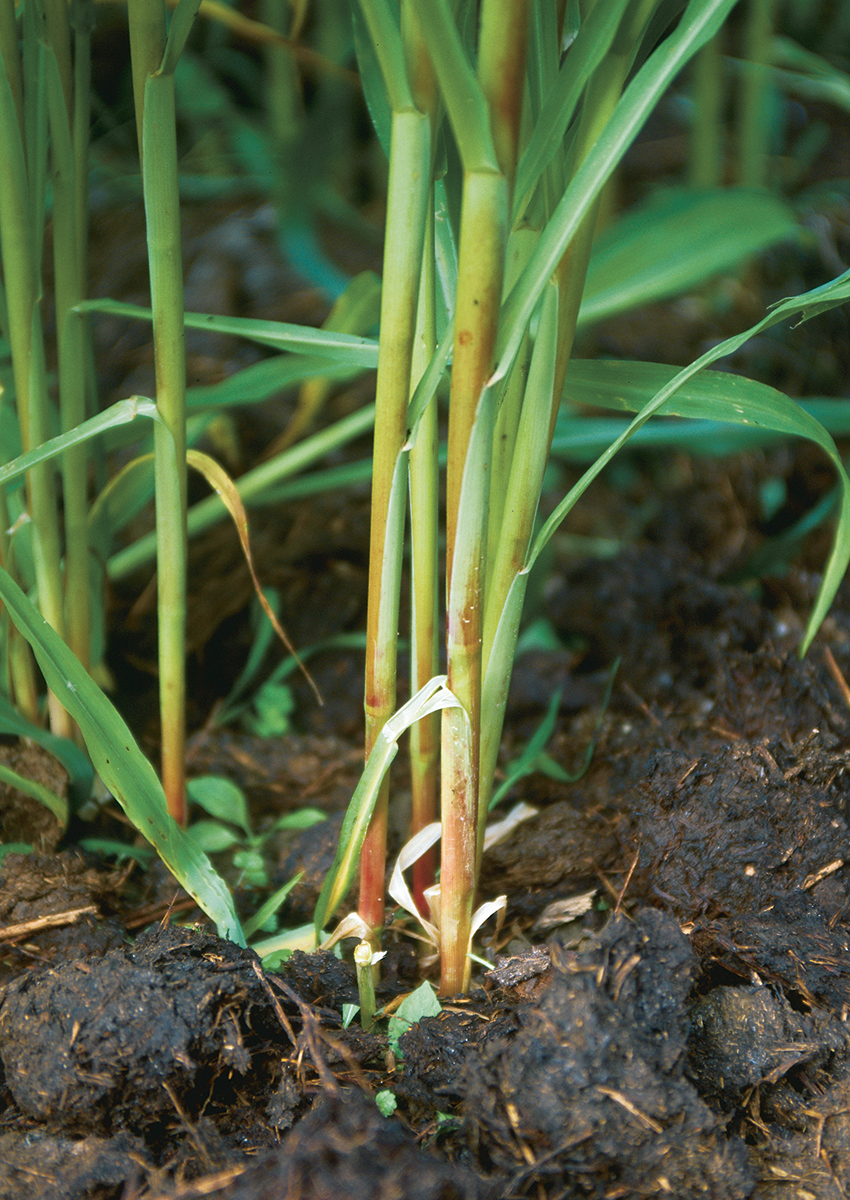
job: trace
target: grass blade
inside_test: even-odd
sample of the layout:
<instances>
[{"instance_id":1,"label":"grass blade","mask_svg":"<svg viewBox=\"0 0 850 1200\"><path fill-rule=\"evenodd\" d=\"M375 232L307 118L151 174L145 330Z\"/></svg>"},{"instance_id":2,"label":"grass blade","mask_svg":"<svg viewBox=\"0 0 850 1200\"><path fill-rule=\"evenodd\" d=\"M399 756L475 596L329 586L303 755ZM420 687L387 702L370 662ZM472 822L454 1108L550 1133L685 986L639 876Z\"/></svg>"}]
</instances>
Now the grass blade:
<instances>
[{"instance_id":1,"label":"grass blade","mask_svg":"<svg viewBox=\"0 0 850 1200\"><path fill-rule=\"evenodd\" d=\"M5 570L0 567L0 595L18 629L31 644L47 683L80 727L95 768L134 826L151 842L170 871L215 923L220 935L242 945L246 944L228 889L201 852L169 816L163 790L149 761L143 756L121 717L55 631L47 624Z\"/></svg>"}]
</instances>

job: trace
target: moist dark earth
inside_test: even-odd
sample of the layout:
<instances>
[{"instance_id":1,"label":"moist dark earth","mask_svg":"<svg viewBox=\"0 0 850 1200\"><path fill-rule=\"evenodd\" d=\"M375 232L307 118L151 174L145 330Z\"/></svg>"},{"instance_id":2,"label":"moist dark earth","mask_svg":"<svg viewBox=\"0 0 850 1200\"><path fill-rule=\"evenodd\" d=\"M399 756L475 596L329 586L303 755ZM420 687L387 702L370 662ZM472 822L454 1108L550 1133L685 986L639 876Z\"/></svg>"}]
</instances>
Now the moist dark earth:
<instances>
[{"instance_id":1,"label":"moist dark earth","mask_svg":"<svg viewBox=\"0 0 850 1200\"><path fill-rule=\"evenodd\" d=\"M559 716L546 753L577 782L560 783L541 770L515 785L505 804L523 800L538 811L484 856L481 899L507 894L505 923L484 933L470 995L450 998L390 1046L385 1021L366 1034L342 1010L358 998L353 967L342 957L296 953L278 969L266 971L257 955L220 940L160 865L108 862L79 846L90 835L133 841L113 804L63 830L45 810L19 794L0 790L2 841L31 841L34 854L5 856L0 879L0 1198L38 1200L362 1200L556 1200L845 1200L850 1191L850 689L850 589L844 584L806 659L797 652L832 536L827 524L788 550L781 538L835 482L824 460L806 447L780 446L719 462L672 452L624 458L575 508L533 593L531 618L546 618L560 648L529 650L516 661L499 772L519 756L560 692ZM326 705L296 680L294 731L268 740L216 725L215 713L250 649L250 581L234 534L222 526L193 542L189 772L226 774L245 790L257 830L303 805L324 810L327 821L302 834L264 842L270 889L304 871L280 915L284 928L308 923L361 762L362 657L332 650L310 661ZM282 618L296 646L364 628L369 491L355 489L252 514L252 539L262 583L280 590ZM187 279L216 280L192 306L285 320L321 322L326 302L275 259L262 204L243 201L186 213ZM760 266L754 294L722 317L666 304L628 317L588 336L579 352L686 362L774 300L833 275L818 255L779 251ZM115 586L110 597L110 661L119 705L152 758L157 744L151 577L143 572ZM847 316L829 313L796 333L762 341L733 366L797 395L846 393ZM100 212L92 254L96 293L145 302L139 206ZM150 391L152 367L145 327L109 321L95 328L105 400ZM263 456L293 416L293 395L239 415L240 471ZM415 943L399 924L388 931L378 1002L390 1006L422 981ZM214 383L261 352L189 339L191 381ZM2 746L15 768L58 789L56 766L27 747ZM369 399L370 379L333 392L328 421ZM849 223L846 201L832 212L828 244L847 256ZM242 885L235 898L243 915L254 913L266 894ZM768 516L761 499L778 481L786 499ZM563 463L550 505L578 475ZM767 570L748 570L754 554L775 551ZM374 1097L391 1092L396 1111L384 1117ZM615 551L591 558L586 547L603 543Z\"/></svg>"},{"instance_id":2,"label":"moist dark earth","mask_svg":"<svg viewBox=\"0 0 850 1200\"><path fill-rule=\"evenodd\" d=\"M564 693L550 755L570 771L597 739L588 771L571 786L534 774L513 791L540 810L485 857L481 895L508 894L508 915L469 996L446 1000L441 1014L412 1026L392 1054L383 1024L368 1034L342 1023L342 1006L357 999L353 967L333 956L296 953L279 971L265 972L257 956L216 938L160 869L111 868L66 842L5 860L0 878L2 935L0 1196L17 1197L521 1197L838 1199L850 1186L850 954L846 761L850 718L843 675L850 672L850 611L843 591L805 660L796 651L817 578L800 567L758 589L722 582L727 541L702 556L679 539L680 518L729 531L754 478L796 461L787 452L724 464L698 463L661 498L655 519L635 545L608 559L570 563L551 573L542 608L572 651L534 652L517 662L503 759L515 757L541 720L553 690ZM356 742L324 727L267 743L236 732L198 731L192 769L225 771L245 784L258 815L308 802L338 814L357 773ZM281 879L308 866L283 921L308 919L332 839L321 826L273 849ZM420 979L412 943L393 930L379 1002L410 992ZM382 1116L373 1097L388 1090L396 1097L395 1115ZM323 688L342 670L330 657L318 677ZM590 908L573 919L568 901L590 895ZM723 515L713 502L722 481L730 500ZM620 662L606 708L605 694L616 659Z\"/></svg>"}]
</instances>

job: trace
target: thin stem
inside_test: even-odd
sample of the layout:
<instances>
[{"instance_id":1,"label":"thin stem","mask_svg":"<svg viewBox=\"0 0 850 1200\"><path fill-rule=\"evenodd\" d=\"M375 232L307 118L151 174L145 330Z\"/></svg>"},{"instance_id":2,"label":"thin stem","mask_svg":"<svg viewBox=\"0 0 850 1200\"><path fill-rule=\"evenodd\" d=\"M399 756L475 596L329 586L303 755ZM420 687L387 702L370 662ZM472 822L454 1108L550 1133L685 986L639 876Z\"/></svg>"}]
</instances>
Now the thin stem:
<instances>
[{"instance_id":1,"label":"thin stem","mask_svg":"<svg viewBox=\"0 0 850 1200\"><path fill-rule=\"evenodd\" d=\"M51 171L53 206L53 236L57 329L59 337L59 388L61 427L64 432L80 426L86 418L86 357L83 320L72 309L83 299L80 242L86 240L86 230L78 226L78 195L73 137L73 100L70 107L65 83L72 88L67 7L63 2L57 10L52 0L48 13L48 29L56 66L47 58L47 68L57 73L48 79L48 107L51 137ZM91 619L89 579L88 509L86 488L87 448L82 443L63 452L62 460L65 543L65 611L67 644L88 670L90 666Z\"/></svg>"},{"instance_id":2,"label":"thin stem","mask_svg":"<svg viewBox=\"0 0 850 1200\"><path fill-rule=\"evenodd\" d=\"M179 824L186 824L185 770L186 495L185 336L183 322L183 287L173 73L159 72L165 28L165 6L162 0L131 0L130 9L134 86L137 104L143 86L142 108L137 108L137 123L141 128L142 163L153 318L157 405L161 420L154 429L159 647L159 675L163 787L171 814Z\"/></svg>"},{"instance_id":3,"label":"thin stem","mask_svg":"<svg viewBox=\"0 0 850 1200\"><path fill-rule=\"evenodd\" d=\"M708 42L694 58L693 69L693 108L690 126L690 145L689 178L692 187L705 188L718 187L722 181L722 161L723 155L721 111L723 94L722 81L721 35L718 34Z\"/></svg>"},{"instance_id":4,"label":"thin stem","mask_svg":"<svg viewBox=\"0 0 850 1200\"><path fill-rule=\"evenodd\" d=\"M772 0L749 0L745 30L744 60L740 94L740 112L738 124L738 177L741 184L747 187L763 187L767 184L770 130L770 78L769 69L772 26Z\"/></svg>"},{"instance_id":5,"label":"thin stem","mask_svg":"<svg viewBox=\"0 0 850 1200\"><path fill-rule=\"evenodd\" d=\"M463 190L448 441L447 496L447 685L461 703L463 714L448 710L443 716L441 926L442 939L441 990L448 995L465 989L469 973L468 947L474 894L477 830L482 666L481 662L486 531L494 419L492 397L484 395L493 367L506 240L507 182L499 172L467 173Z\"/></svg>"},{"instance_id":6,"label":"thin stem","mask_svg":"<svg viewBox=\"0 0 850 1200\"><path fill-rule=\"evenodd\" d=\"M481 7L478 75L489 107L492 130L499 166L512 187L518 156L529 32L529 0L512 0L506 5L503 0L485 0Z\"/></svg>"},{"instance_id":7,"label":"thin stem","mask_svg":"<svg viewBox=\"0 0 850 1200\"><path fill-rule=\"evenodd\" d=\"M432 398L419 423L415 442L409 457L410 488L412 604L411 627L411 692L415 693L437 674L439 657L438 630L438 437L436 396ZM437 810L440 727L439 714L433 713L411 728L411 784L412 800L411 837L436 819ZM428 213L411 380L412 389L418 383L436 347L434 232L433 208ZM423 892L435 882L436 851L433 846L412 865L412 890L417 907L427 917L428 911Z\"/></svg>"},{"instance_id":8,"label":"thin stem","mask_svg":"<svg viewBox=\"0 0 850 1200\"><path fill-rule=\"evenodd\" d=\"M430 196L431 127L429 118L417 110L403 110L393 114L392 123L380 344L376 391L375 445L373 474L365 689L366 751L367 758L381 729L396 707L397 646L405 499L399 472L407 433L406 422L426 212ZM368 927L376 932L383 925L386 854L386 833L389 784L384 781L362 851L359 910Z\"/></svg>"},{"instance_id":9,"label":"thin stem","mask_svg":"<svg viewBox=\"0 0 850 1200\"><path fill-rule=\"evenodd\" d=\"M15 94L17 44L9 45L5 39L9 24L8 19L0 25L4 38L2 46L3 74L0 80L0 227L0 248L6 292L9 337L22 449L26 452L49 437L47 384L39 287L38 229L44 215L34 213L37 195L30 183L30 172L39 179L38 163L26 164ZM27 506L33 526L33 556L39 607L45 619L62 637L64 628L56 483L53 464L43 463L31 469L26 476ZM39 100L41 77L33 79L33 100L30 107L32 135L30 142L40 163L46 140ZM66 736L71 733L71 721L52 693L48 698L52 730ZM40 14L30 13L29 20L37 21Z\"/></svg>"}]
</instances>

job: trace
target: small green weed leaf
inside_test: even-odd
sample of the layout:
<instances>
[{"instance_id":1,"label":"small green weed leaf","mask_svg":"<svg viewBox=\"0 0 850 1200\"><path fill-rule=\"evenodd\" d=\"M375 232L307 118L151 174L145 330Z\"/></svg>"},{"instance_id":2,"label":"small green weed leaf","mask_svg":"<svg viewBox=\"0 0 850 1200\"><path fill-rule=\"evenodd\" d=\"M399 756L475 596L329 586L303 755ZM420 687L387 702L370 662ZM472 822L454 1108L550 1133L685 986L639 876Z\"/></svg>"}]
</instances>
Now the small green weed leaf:
<instances>
[{"instance_id":1,"label":"small green weed leaf","mask_svg":"<svg viewBox=\"0 0 850 1200\"><path fill-rule=\"evenodd\" d=\"M343 1004L342 1009L342 1022L344 1030L348 1028L360 1010L360 1005L355 1003L348 1002Z\"/></svg>"},{"instance_id":2,"label":"small green weed leaf","mask_svg":"<svg viewBox=\"0 0 850 1200\"><path fill-rule=\"evenodd\" d=\"M216 821L206 820L200 820L192 824L187 832L200 850L207 854L222 852L240 843L240 839L233 829Z\"/></svg>"},{"instance_id":3,"label":"small green weed leaf","mask_svg":"<svg viewBox=\"0 0 850 1200\"><path fill-rule=\"evenodd\" d=\"M587 275L578 324L588 324L651 301L678 294L736 266L770 246L800 236L800 230L789 207L768 192L739 189L720 189L701 191L675 191L657 194L646 204L620 218L595 241Z\"/></svg>"},{"instance_id":4,"label":"small green weed leaf","mask_svg":"<svg viewBox=\"0 0 850 1200\"><path fill-rule=\"evenodd\" d=\"M290 718L295 710L295 701L291 688L286 684L269 681L258 690L253 703L253 711L247 711L242 714L242 722L248 732L261 737L270 737L279 736L290 731L292 723Z\"/></svg>"},{"instance_id":5,"label":"small green weed leaf","mask_svg":"<svg viewBox=\"0 0 850 1200\"><path fill-rule=\"evenodd\" d=\"M317 809L306 807L277 819L272 826L273 830L292 830L297 831L309 828L327 819L327 814Z\"/></svg>"},{"instance_id":6,"label":"small green weed leaf","mask_svg":"<svg viewBox=\"0 0 850 1200\"><path fill-rule=\"evenodd\" d=\"M48 625L7 572L0 567L0 594L15 625L30 643L48 685L80 727L94 765L104 784L118 800L131 822L157 850L166 866L217 926L220 935L242 945L246 944L228 889L204 855L169 816L163 790L150 763L144 757L121 717L55 631Z\"/></svg>"},{"instance_id":7,"label":"small green weed leaf","mask_svg":"<svg viewBox=\"0 0 850 1200\"><path fill-rule=\"evenodd\" d=\"M268 886L269 878L265 862L260 852L253 849L237 850L233 857L234 866L243 873L245 881L252 887L263 888Z\"/></svg>"},{"instance_id":8,"label":"small green weed leaf","mask_svg":"<svg viewBox=\"0 0 850 1200\"><path fill-rule=\"evenodd\" d=\"M11 704L5 695L0 694L0 733L31 739L55 756L69 774L68 792L72 806L78 806L89 797L94 777L91 764L83 752L71 741L56 736L26 720Z\"/></svg>"},{"instance_id":9,"label":"small green weed leaf","mask_svg":"<svg viewBox=\"0 0 850 1200\"><path fill-rule=\"evenodd\" d=\"M192 802L197 804L218 821L227 821L243 830L250 838L252 831L246 798L241 789L228 778L217 776L204 776L190 780L187 784L187 795Z\"/></svg>"},{"instance_id":10,"label":"small green weed leaf","mask_svg":"<svg viewBox=\"0 0 850 1200\"><path fill-rule=\"evenodd\" d=\"M379 1110L384 1117L390 1117L395 1113L397 1106L397 1100L395 1095L390 1089L385 1089L375 1094L375 1101Z\"/></svg>"},{"instance_id":11,"label":"small green weed leaf","mask_svg":"<svg viewBox=\"0 0 850 1200\"><path fill-rule=\"evenodd\" d=\"M66 800L58 796L45 786L14 771L0 763L0 781L9 787L14 788L33 799L37 800L54 815L64 829L67 825L68 819L68 804Z\"/></svg>"},{"instance_id":12,"label":"small green weed leaf","mask_svg":"<svg viewBox=\"0 0 850 1200\"><path fill-rule=\"evenodd\" d=\"M399 1039L410 1027L425 1017L437 1016L441 1011L441 1005L432 985L427 980L405 998L390 1018L388 1028L388 1039L390 1047L398 1057L402 1057L399 1048Z\"/></svg>"}]
</instances>

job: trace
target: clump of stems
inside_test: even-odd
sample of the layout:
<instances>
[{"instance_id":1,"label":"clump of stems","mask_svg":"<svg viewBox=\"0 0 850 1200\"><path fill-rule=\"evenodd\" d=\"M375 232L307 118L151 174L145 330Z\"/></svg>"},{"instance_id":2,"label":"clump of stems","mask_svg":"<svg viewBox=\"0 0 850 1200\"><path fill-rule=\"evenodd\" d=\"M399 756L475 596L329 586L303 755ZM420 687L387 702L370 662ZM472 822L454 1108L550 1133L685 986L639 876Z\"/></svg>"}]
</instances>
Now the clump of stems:
<instances>
[{"instance_id":1,"label":"clump of stems","mask_svg":"<svg viewBox=\"0 0 850 1200\"><path fill-rule=\"evenodd\" d=\"M642 86L631 83L632 112L622 109L624 87L645 42L652 50L655 0L626 0L592 7L576 32L564 30L568 6L485 0L456 12L447 0L402 0L399 19L386 0L359 0L361 69L374 94L382 88L389 136L389 181L376 413L365 703L367 757L396 705L396 651L406 500L410 506L413 587L412 678L415 691L434 676L438 664L436 382L450 349L445 536L445 651L447 687L455 702L442 706L439 799L442 834L439 909L442 991L457 992L468 986L472 914L486 820L543 476L574 337L601 188L670 74L714 34L732 3L690 4L675 36L649 59ZM377 941L383 924L388 785L385 779L362 848L359 911ZM415 731L412 743L413 833L435 819L437 752L433 711ZM453 140L461 168L445 193L435 179L440 137ZM433 875L433 859L417 865L413 892L420 910ZM562 65L560 53L569 31L577 34ZM456 263L446 234L456 223ZM471 54L461 30L476 30ZM435 236L434 211L443 229Z\"/></svg>"}]
</instances>

